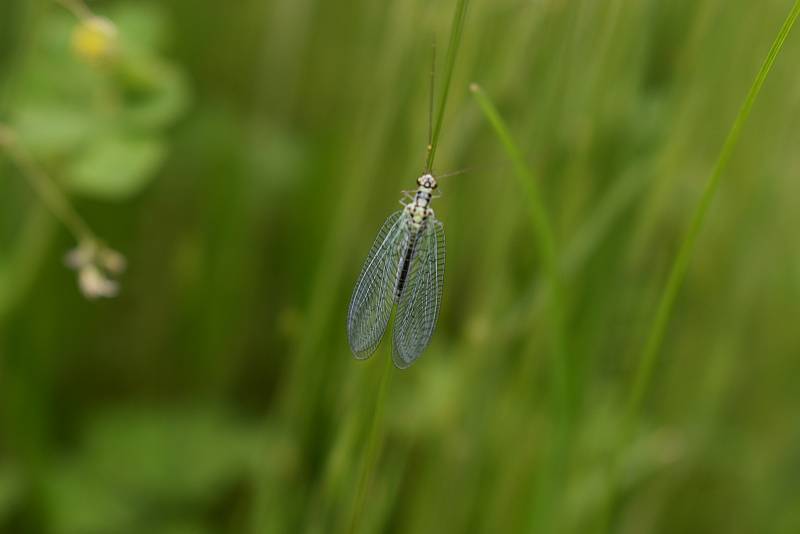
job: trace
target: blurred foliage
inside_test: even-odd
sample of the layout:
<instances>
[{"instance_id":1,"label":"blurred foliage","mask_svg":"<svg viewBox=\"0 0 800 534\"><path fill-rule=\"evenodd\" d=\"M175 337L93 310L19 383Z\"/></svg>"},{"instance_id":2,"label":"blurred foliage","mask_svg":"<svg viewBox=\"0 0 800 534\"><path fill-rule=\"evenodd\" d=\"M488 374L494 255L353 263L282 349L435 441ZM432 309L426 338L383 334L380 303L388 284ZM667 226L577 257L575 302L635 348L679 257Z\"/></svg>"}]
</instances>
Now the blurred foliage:
<instances>
[{"instance_id":1,"label":"blurred foliage","mask_svg":"<svg viewBox=\"0 0 800 534\"><path fill-rule=\"evenodd\" d=\"M172 124L186 106L187 96L186 85L178 70L158 57L157 50L165 38L163 14L153 6L134 3L122 5L109 13L117 29L108 30L108 35L100 33L95 27L102 19L78 22L64 8L48 9L36 31L40 36L31 46L30 59L17 71L7 103L11 124L22 142L41 159L57 165L66 189L102 199L123 200L140 191L156 174L166 155L166 147L162 132ZM117 30L122 43L115 44ZM65 46L72 38L73 46Z\"/></svg>"},{"instance_id":2,"label":"blurred foliage","mask_svg":"<svg viewBox=\"0 0 800 534\"><path fill-rule=\"evenodd\" d=\"M3 0L0 10L0 122L8 125L97 233L129 259L119 298L97 303L82 298L62 256L75 245L10 160L0 155L0 533L69 533L342 532L348 522L387 347L365 363L350 357L343 328L347 297L374 233L424 166L431 39L444 49L454 1L289 0L221 2L190 0L96 0L88 5L117 29L105 34L51 0ZM550 503L554 532L794 533L800 530L800 428L797 421L800 336L793 325L800 311L800 247L797 242L800 154L795 147L800 114L800 36L792 34L753 112L701 237L633 441L622 454L620 503L609 511L607 463L622 426L632 372L668 268L727 131L792 1L788 0L472 0L437 155L438 172L470 167L468 175L444 179L435 208L447 231L448 265L441 320L431 347L417 364L393 377L385 411L386 442L367 496L363 532L529 532L557 423L551 390L548 294L525 203L502 149L466 90L476 80L495 101L536 174L554 223L566 289L566 334L577 407L575 432Z\"/></svg>"}]
</instances>

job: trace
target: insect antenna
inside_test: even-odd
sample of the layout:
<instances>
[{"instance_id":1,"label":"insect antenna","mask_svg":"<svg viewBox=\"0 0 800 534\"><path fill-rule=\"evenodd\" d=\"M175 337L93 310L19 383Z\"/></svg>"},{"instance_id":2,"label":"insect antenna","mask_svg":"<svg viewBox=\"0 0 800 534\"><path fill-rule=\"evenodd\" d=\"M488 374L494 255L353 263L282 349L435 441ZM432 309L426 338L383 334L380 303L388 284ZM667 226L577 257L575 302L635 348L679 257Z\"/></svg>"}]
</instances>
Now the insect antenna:
<instances>
[{"instance_id":1,"label":"insect antenna","mask_svg":"<svg viewBox=\"0 0 800 534\"><path fill-rule=\"evenodd\" d=\"M437 180L444 178L455 176L475 171L481 172L488 171L495 171L506 170L514 164L508 161L493 161L495 162L474 165L439 175L435 175ZM526 161L531 158L525 157Z\"/></svg>"},{"instance_id":2,"label":"insect antenna","mask_svg":"<svg viewBox=\"0 0 800 534\"><path fill-rule=\"evenodd\" d=\"M439 179L456 176L459 175L464 174L473 170L475 169L471 167L466 168L462 169L455 171L454 171L436 176L437 181Z\"/></svg>"}]
</instances>

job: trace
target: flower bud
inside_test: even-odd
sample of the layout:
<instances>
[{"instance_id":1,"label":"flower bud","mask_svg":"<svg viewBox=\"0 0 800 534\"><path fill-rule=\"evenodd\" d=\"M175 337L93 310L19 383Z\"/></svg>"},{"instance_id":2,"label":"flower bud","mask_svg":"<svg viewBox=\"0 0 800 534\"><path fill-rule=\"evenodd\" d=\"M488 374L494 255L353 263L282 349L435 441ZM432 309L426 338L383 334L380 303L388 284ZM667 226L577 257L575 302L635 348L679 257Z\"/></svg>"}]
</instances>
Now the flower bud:
<instances>
[{"instance_id":1,"label":"flower bud","mask_svg":"<svg viewBox=\"0 0 800 534\"><path fill-rule=\"evenodd\" d=\"M71 44L73 52L77 57L91 64L98 64L113 58L117 54L118 44L118 33L115 25L107 18L96 16L90 16L79 21L72 34Z\"/></svg>"}]
</instances>

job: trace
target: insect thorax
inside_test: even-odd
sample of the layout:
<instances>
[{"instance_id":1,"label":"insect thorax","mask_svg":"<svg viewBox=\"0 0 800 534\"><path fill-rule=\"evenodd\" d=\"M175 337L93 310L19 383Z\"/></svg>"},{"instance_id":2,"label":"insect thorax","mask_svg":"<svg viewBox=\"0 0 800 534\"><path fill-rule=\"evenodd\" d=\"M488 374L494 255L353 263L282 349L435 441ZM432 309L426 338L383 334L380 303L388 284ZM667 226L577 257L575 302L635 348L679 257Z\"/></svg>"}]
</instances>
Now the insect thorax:
<instances>
[{"instance_id":1,"label":"insect thorax","mask_svg":"<svg viewBox=\"0 0 800 534\"><path fill-rule=\"evenodd\" d=\"M432 182L423 180L429 177L433 180L432 176L426 175L418 180L419 186L411 201L405 205L405 211L409 218L409 223L413 231L419 231L422 227L427 219L434 213L430 207L433 196L433 189L432 184L435 188L435 181Z\"/></svg>"}]
</instances>

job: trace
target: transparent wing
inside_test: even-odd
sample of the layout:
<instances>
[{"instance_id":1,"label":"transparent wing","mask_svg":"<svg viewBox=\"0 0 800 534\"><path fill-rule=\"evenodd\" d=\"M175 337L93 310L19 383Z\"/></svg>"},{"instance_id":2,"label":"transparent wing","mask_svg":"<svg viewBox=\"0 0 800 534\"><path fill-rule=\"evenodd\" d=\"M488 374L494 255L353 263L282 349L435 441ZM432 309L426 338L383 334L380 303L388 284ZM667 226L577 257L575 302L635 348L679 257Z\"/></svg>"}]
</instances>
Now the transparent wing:
<instances>
[{"instance_id":1,"label":"transparent wing","mask_svg":"<svg viewBox=\"0 0 800 534\"><path fill-rule=\"evenodd\" d=\"M348 339L352 352L357 359L366 359L374 352L382 338L387 326L394 303L394 291L401 255L407 245L409 234L404 211L397 211L389 216L382 226L366 259L354 289L349 306L347 320Z\"/></svg>"},{"instance_id":2,"label":"transparent wing","mask_svg":"<svg viewBox=\"0 0 800 534\"><path fill-rule=\"evenodd\" d=\"M416 241L407 281L398 300L398 309L393 332L393 361L398 368L406 368L416 360L429 344L439 315L443 287L445 260L445 243L443 226L438 220L430 219L420 233Z\"/></svg>"}]
</instances>

